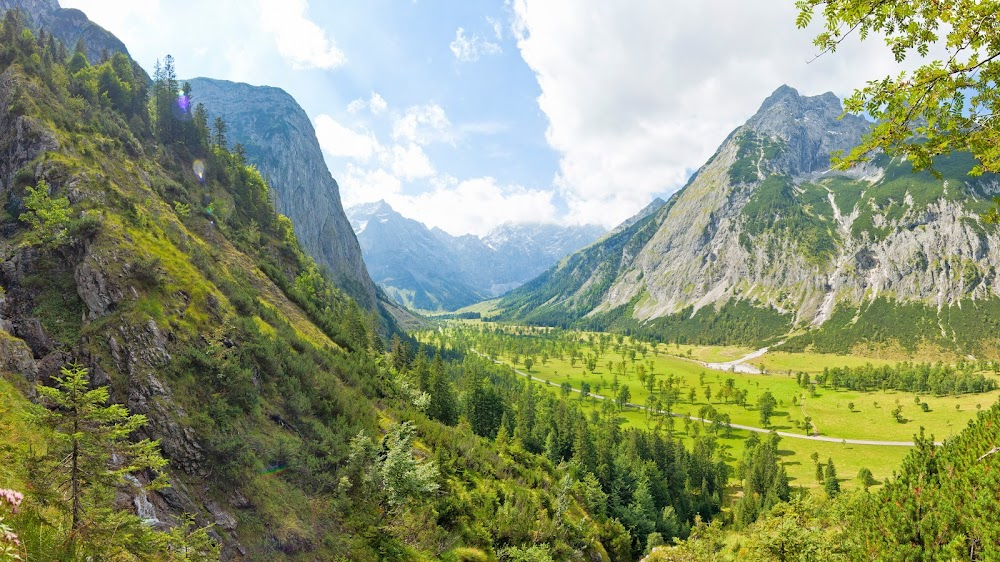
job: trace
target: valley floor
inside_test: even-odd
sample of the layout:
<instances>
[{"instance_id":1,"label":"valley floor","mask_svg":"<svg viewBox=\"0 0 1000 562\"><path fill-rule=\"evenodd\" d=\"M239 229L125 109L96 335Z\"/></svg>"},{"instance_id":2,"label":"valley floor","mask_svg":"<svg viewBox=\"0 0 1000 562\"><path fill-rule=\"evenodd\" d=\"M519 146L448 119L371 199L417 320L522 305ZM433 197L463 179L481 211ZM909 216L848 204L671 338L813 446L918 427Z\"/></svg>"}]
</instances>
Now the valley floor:
<instances>
[{"instance_id":1,"label":"valley floor","mask_svg":"<svg viewBox=\"0 0 1000 562\"><path fill-rule=\"evenodd\" d=\"M619 414L624 424L647 429L660 428L689 440L708 431L717 433L720 452L734 468L749 434L776 431L782 438L780 455L794 487L822 489L816 477L816 459L835 462L842 486L849 488L859 485L855 477L862 468L869 468L879 482L892 475L910 449L915 436L922 431L939 443L954 435L1000 397L1000 390L978 393L938 395L890 390L863 392L814 384L802 386L799 373L809 373L813 378L826 368L892 365L892 361L860 357L811 353L792 353L727 346L646 345L625 338L619 343L591 343L603 334L576 333L560 336L577 348L575 353L558 353L542 342L554 339L542 329L514 328L511 333L468 336L479 329L477 323L453 322L435 332L422 334L422 339L440 338L438 343L453 344L455 338L478 342L475 352L511 367L517 373L533 380L551 392L578 396L586 410L606 408L601 402L614 399L613 384L628 388L628 399ZM639 379L650 372L656 380L667 378L676 381L679 397L665 416L662 390ZM769 424L762 425L756 403L766 391L778 401ZM744 393L744 406L718 392L726 386ZM584 361L590 354L601 357L590 371ZM760 372L738 372L733 366L749 364ZM997 381L995 372L979 369L976 373ZM707 368L713 364L723 364L725 371ZM811 424L808 433L803 423L807 415ZM728 423L711 423L725 415Z\"/></svg>"}]
</instances>

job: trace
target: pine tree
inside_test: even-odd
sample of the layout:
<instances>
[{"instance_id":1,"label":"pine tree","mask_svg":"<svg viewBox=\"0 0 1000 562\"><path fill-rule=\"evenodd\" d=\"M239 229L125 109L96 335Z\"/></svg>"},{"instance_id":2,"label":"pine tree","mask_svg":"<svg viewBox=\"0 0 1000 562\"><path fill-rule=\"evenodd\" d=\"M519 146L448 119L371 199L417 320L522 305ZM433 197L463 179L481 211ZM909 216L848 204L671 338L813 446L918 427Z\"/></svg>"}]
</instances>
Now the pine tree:
<instances>
[{"instance_id":1,"label":"pine tree","mask_svg":"<svg viewBox=\"0 0 1000 562\"><path fill-rule=\"evenodd\" d=\"M455 425L458 421L458 413L456 405L456 399L452 385L444 368L440 353L435 355L431 369L429 390L430 398L427 411L429 416L447 425Z\"/></svg>"},{"instance_id":2,"label":"pine tree","mask_svg":"<svg viewBox=\"0 0 1000 562\"><path fill-rule=\"evenodd\" d=\"M224 120L219 116L217 116L214 121L213 128L214 131L213 142L215 146L224 150L227 150L227 139L226 135L228 131L228 127Z\"/></svg>"},{"instance_id":3,"label":"pine tree","mask_svg":"<svg viewBox=\"0 0 1000 562\"><path fill-rule=\"evenodd\" d=\"M106 405L110 394L105 386L90 390L86 367L70 364L61 368L61 375L54 377L55 387L39 386L38 393L49 408L44 419L53 432L46 455L37 466L40 476L49 471L56 476L58 486L66 488L72 529L71 542L79 534L93 533L115 520L109 517L112 507L106 496L115 486L122 484L126 476L142 471L161 469L167 462L159 453L158 442L145 439L135 442L128 442L129 436L148 422L144 415L130 415L124 406L117 404ZM162 475L152 482L154 487L161 487L166 483Z\"/></svg>"},{"instance_id":4,"label":"pine tree","mask_svg":"<svg viewBox=\"0 0 1000 562\"><path fill-rule=\"evenodd\" d=\"M835 467L832 459L828 459L826 466L825 474L824 489L827 495L832 498L840 493L840 486L838 481Z\"/></svg>"}]
</instances>

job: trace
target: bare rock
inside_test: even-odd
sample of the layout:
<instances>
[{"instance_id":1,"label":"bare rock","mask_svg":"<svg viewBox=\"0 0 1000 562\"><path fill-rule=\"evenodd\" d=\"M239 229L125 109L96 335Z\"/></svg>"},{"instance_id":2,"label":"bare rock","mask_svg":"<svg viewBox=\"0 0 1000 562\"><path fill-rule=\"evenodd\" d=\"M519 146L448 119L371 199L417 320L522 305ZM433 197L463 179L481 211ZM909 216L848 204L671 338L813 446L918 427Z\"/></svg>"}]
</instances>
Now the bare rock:
<instances>
[{"instance_id":1,"label":"bare rock","mask_svg":"<svg viewBox=\"0 0 1000 562\"><path fill-rule=\"evenodd\" d=\"M233 516L224 510L214 501L209 501L205 503L206 508L212 516L216 525L223 529L230 531L236 529L238 522Z\"/></svg>"},{"instance_id":2,"label":"bare rock","mask_svg":"<svg viewBox=\"0 0 1000 562\"><path fill-rule=\"evenodd\" d=\"M17 373L21 375L29 382L33 383L37 377L38 369L31 350L24 341L13 337L5 331L0 330L0 370Z\"/></svg>"},{"instance_id":3,"label":"bare rock","mask_svg":"<svg viewBox=\"0 0 1000 562\"><path fill-rule=\"evenodd\" d=\"M87 307L90 319L94 319L104 315L113 310L123 297L123 292L121 288L111 284L100 267L95 263L93 258L87 258L75 269L75 277L78 294Z\"/></svg>"}]
</instances>

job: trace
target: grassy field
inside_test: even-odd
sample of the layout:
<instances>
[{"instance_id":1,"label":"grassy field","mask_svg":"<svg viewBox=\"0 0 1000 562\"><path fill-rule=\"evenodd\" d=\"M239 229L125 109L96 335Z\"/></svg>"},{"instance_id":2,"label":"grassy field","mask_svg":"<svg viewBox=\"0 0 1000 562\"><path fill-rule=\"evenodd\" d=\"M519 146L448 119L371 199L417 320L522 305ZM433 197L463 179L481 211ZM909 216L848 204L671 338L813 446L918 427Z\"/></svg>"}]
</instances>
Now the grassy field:
<instances>
[{"instance_id":1,"label":"grassy field","mask_svg":"<svg viewBox=\"0 0 1000 562\"><path fill-rule=\"evenodd\" d=\"M550 382L546 387L553 392L559 392L559 385L566 383L577 390L586 382L593 393L610 396L616 371L619 385L628 386L632 404L647 405L651 393L640 383L636 367L641 364L659 380L669 376L679 381L681 401L674 404L673 413L698 417L701 409L707 405L729 416L733 424L762 427L756 405L760 395L769 390L779 403L768 429L806 434L801 422L809 415L819 435L842 439L909 441L921 430L941 441L958 432L975 416L979 408L987 408L1000 398L1000 391L942 397L893 391L857 392L816 387L815 396L798 384L792 372L820 372L824 367L865 365L873 359L811 353L770 353L761 358L771 374L744 374L711 370L693 360L724 362L742 357L753 350L736 347L661 345L632 361L623 353L617 354L606 349L593 372L586 370L581 361L550 356L544 361L534 360L530 375ZM816 452L822 462L832 459L845 486L855 486L858 469L868 467L879 481L890 476L908 451L907 447L845 444L782 438L783 459L794 485L816 488L815 465L810 456ZM731 437L720 437L720 443L733 461L740 456L748 432L733 430ZM747 392L747 407L717 398L716 393L731 377L736 388ZM645 428L655 424L644 411L633 408L622 413L626 423ZM684 420L676 419L673 428L676 434L691 438L688 432L705 431L709 427L685 430ZM906 422L901 424L891 413L898 405ZM597 353L586 343L580 342L580 353ZM497 359L511 366L513 357L502 354ZM517 370L526 372L523 358L519 358ZM928 405L928 412L919 406L915 398ZM625 376L620 375L622 360L626 363ZM687 355L690 349L691 358L671 355L677 353ZM598 401L591 399L588 407L596 407ZM711 397L706 399L705 386L711 390Z\"/></svg>"},{"instance_id":2,"label":"grassy field","mask_svg":"<svg viewBox=\"0 0 1000 562\"><path fill-rule=\"evenodd\" d=\"M783 438L780 444L780 453L792 486L820 491L822 484L815 479L815 465L811 457L815 452L822 463L833 459L843 488L852 488L858 485L856 476L861 468L869 468L879 482L892 475L893 470L900 465L910 448L901 447L856 445ZM743 453L744 443L751 432L734 429L729 436L718 433L719 446L728 463L735 468L736 463ZM655 428L655 422L644 412L636 408L628 408L620 414L626 425L647 429ZM684 420L677 418L674 423L674 434L690 444L697 433L709 432L709 425L691 421L690 430L685 430ZM585 400L587 410L599 407L599 402L593 398ZM553 392L559 392L558 386L538 384Z\"/></svg>"}]
</instances>

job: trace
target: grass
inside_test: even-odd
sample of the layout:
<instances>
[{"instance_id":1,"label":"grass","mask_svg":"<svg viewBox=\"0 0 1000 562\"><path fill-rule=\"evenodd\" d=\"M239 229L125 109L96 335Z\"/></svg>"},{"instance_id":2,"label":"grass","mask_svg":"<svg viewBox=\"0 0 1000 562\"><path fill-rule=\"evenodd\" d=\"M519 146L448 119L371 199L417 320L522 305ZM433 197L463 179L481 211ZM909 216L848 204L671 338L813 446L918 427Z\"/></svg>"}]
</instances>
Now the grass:
<instances>
[{"instance_id":1,"label":"grass","mask_svg":"<svg viewBox=\"0 0 1000 562\"><path fill-rule=\"evenodd\" d=\"M778 351L770 351L760 357L749 361L748 363L773 373L801 372L814 373L822 372L824 368L843 367L861 367L870 363L874 365L894 365L896 361L885 359L838 354L815 353L811 352L794 353Z\"/></svg>"},{"instance_id":2,"label":"grass","mask_svg":"<svg viewBox=\"0 0 1000 562\"><path fill-rule=\"evenodd\" d=\"M781 459L789 475L790 485L820 492L823 486L815 479L815 465L811 458L813 453L819 454L820 462L833 461L843 488L853 488L859 486L855 476L861 468L869 468L880 483L892 475L910 449L906 447L856 445L782 438L779 448ZM745 442L751 432L734 429L728 438L720 432L718 436L719 447L727 463L734 469L743 452ZM630 408L620 413L625 425L645 429L650 429L656 426L642 410ZM682 419L674 419L674 435L681 438L689 447L695 438L694 425L701 425L698 431L703 434L708 431L708 424L691 423L691 431L685 431L685 426ZM584 410L598 408L599 402L591 398ZM552 392L560 392L557 386L545 386Z\"/></svg>"},{"instance_id":3,"label":"grass","mask_svg":"<svg viewBox=\"0 0 1000 562\"><path fill-rule=\"evenodd\" d=\"M635 365L653 363L653 372L659 381L668 375L680 380L681 400L673 408L674 413L696 417L706 404L730 416L732 423L761 427L755 403L766 390L779 401L770 428L791 433L806 433L798 425L806 415L810 416L820 435L848 439L910 441L922 428L939 442L956 433L975 417L979 407L987 408L1000 398L1000 391L952 396L919 395L920 400L929 406L927 413L914 401L916 394L892 391L866 393L817 387L815 396L799 385L791 371L819 372L826 367L890 362L885 360L813 353L772 352L759 359L770 369L783 371L775 374L742 374L709 370L692 360L666 354L667 350L706 360L727 361L743 356L751 350L734 346L677 346L660 344L655 355L651 352L637 357ZM809 455L816 452L822 462L832 458L846 487L854 486L856 473L863 467L869 468L879 481L890 476L910 449L906 447L855 445L784 438L781 443L783 460L795 485L816 489L815 466ZM607 350L593 373L586 371L581 360L573 367L568 359L549 358L544 365L536 359L529 374L551 383L543 386L553 392L559 392L559 384L568 383L577 390L585 381L594 392L610 397L614 374L608 371L607 362L621 363L622 356ZM619 377L619 384L629 386L631 403L645 405L651 394L641 385L632 363L626 358L627 374ZM747 408L717 399L715 394L728 378L734 379L736 388L748 391ZM732 437L719 439L734 467L748 433L734 429ZM625 423L643 428L655 426L644 411L633 408L622 413ZM673 431L687 439L694 437L685 432L683 420L675 419ZM907 423L899 423L891 413L898 404ZM712 399L705 400L704 384L712 389ZM581 349L584 353L597 352L582 342ZM695 391L695 401L688 400L692 387ZM591 398L589 409L600 404ZM510 357L499 358L509 366ZM526 372L522 362L516 368Z\"/></svg>"}]
</instances>

